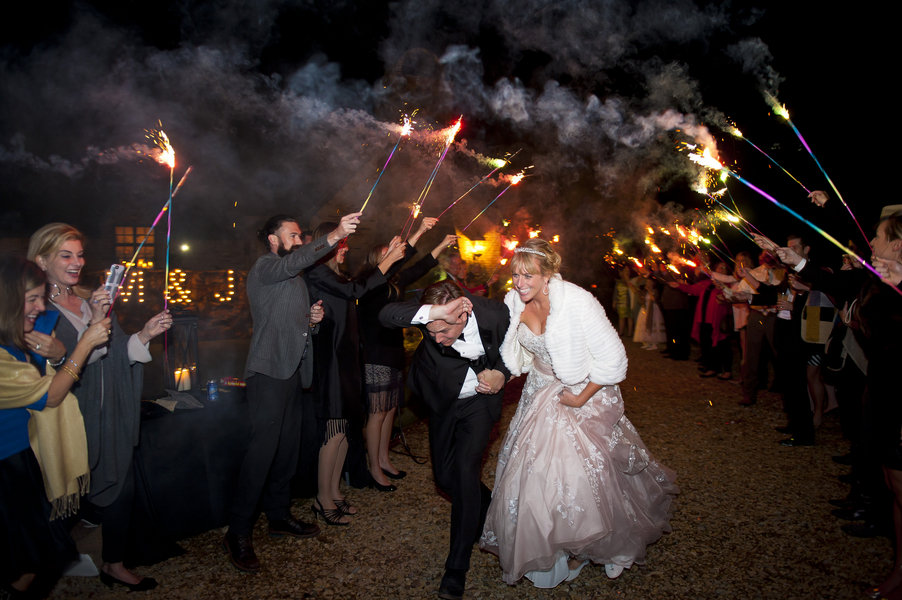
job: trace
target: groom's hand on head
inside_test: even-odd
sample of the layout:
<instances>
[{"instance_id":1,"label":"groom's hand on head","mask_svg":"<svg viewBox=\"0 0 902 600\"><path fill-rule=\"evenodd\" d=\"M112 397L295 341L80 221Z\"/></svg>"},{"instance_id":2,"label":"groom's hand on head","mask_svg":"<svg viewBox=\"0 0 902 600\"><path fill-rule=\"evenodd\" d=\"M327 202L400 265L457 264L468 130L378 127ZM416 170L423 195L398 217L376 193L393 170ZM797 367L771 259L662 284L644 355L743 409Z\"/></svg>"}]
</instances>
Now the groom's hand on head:
<instances>
[{"instance_id":1,"label":"groom's hand on head","mask_svg":"<svg viewBox=\"0 0 902 600\"><path fill-rule=\"evenodd\" d=\"M443 305L433 304L429 310L429 320L441 320L451 324L455 324L465 321L472 310L472 303L468 298L461 296Z\"/></svg>"}]
</instances>

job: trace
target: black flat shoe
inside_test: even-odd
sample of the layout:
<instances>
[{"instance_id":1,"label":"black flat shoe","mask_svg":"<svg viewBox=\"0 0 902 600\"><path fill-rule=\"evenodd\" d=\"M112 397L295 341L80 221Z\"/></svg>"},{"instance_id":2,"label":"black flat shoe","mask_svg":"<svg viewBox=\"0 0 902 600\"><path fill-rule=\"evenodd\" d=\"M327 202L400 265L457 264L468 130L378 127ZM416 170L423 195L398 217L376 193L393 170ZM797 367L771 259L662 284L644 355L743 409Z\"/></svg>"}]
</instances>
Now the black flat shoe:
<instances>
[{"instance_id":1,"label":"black flat shoe","mask_svg":"<svg viewBox=\"0 0 902 600\"><path fill-rule=\"evenodd\" d=\"M402 479L407 476L407 472L399 469L398 473L392 473L382 468L383 475L384 474L389 478L394 480L398 480Z\"/></svg>"},{"instance_id":2,"label":"black flat shoe","mask_svg":"<svg viewBox=\"0 0 902 600\"><path fill-rule=\"evenodd\" d=\"M396 486L391 484L387 485L382 485L374 480L370 482L370 486L378 491L383 492L393 492L397 490Z\"/></svg>"},{"instance_id":3,"label":"black flat shoe","mask_svg":"<svg viewBox=\"0 0 902 600\"><path fill-rule=\"evenodd\" d=\"M102 583L112 589L114 585L119 585L128 588L130 592L139 592L152 590L158 586L158 582L153 577L143 577L138 583L134 584L128 583L117 578L103 571L101 571L99 576Z\"/></svg>"}]
</instances>

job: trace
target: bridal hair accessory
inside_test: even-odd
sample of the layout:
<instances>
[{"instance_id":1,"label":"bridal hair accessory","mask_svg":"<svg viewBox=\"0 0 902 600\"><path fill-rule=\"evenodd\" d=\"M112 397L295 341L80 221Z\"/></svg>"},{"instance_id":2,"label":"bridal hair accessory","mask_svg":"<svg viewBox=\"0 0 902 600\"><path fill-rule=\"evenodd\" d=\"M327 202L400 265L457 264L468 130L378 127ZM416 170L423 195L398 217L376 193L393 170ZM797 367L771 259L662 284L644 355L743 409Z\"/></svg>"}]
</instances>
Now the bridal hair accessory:
<instances>
[{"instance_id":1,"label":"bridal hair accessory","mask_svg":"<svg viewBox=\"0 0 902 600\"><path fill-rule=\"evenodd\" d=\"M529 248L524 248L518 247L514 249L514 253L528 253L533 254L544 257L545 253L541 252L541 251Z\"/></svg>"}]
</instances>

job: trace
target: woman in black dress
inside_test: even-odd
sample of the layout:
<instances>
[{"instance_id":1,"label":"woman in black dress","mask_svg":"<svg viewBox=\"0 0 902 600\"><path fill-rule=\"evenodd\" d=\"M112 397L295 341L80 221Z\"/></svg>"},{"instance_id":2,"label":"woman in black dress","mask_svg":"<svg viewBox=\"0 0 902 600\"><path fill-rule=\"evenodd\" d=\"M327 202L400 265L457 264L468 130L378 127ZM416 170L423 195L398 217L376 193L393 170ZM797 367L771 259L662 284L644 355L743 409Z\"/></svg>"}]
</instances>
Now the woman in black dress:
<instances>
[{"instance_id":1,"label":"woman in black dress","mask_svg":"<svg viewBox=\"0 0 902 600\"><path fill-rule=\"evenodd\" d=\"M349 421L358 424L362 421L362 388L360 378L361 368L356 307L355 300L386 282L385 274L391 265L403 257L404 245L399 238L394 238L389 247L389 251L373 272L365 279L350 279L339 270L348 250L347 240L342 240L332 252L324 257L304 275L312 301L322 301L325 314L313 339L316 411L322 443L318 458L317 495L311 510L329 525L349 525L348 515L356 514L357 509L348 503L340 491L341 475L348 450ZM327 222L319 225L313 235L315 239L335 229L336 224Z\"/></svg>"},{"instance_id":2,"label":"woman in black dress","mask_svg":"<svg viewBox=\"0 0 902 600\"><path fill-rule=\"evenodd\" d=\"M388 282L372 290L360 299L358 307L364 366L364 380L368 410L365 433L370 473L379 490L392 487L390 479L398 480L407 475L392 464L389 455L389 446L395 413L403 397L403 371L405 360L402 329L387 329L379 323L378 313L386 304L403 300L405 288L422 277L438 264L437 256L457 239L455 235L448 235L430 252L408 269L399 269L416 254L415 246L424 232L433 228L438 219L426 217L416 232L407 240L404 258L393 265L386 275ZM376 269L388 251L388 245L377 245L371 249L360 277L365 278Z\"/></svg>"}]
</instances>

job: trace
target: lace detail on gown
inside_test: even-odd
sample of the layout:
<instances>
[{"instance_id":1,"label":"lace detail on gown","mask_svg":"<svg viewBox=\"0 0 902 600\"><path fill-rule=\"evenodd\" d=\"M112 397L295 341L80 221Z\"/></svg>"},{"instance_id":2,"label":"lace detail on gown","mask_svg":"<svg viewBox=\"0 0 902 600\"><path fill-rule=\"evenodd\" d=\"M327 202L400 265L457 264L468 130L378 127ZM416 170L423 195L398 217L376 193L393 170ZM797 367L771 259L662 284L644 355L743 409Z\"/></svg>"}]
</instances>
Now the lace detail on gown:
<instances>
[{"instance_id":1,"label":"lace detail on gown","mask_svg":"<svg viewBox=\"0 0 902 600\"><path fill-rule=\"evenodd\" d=\"M566 559L571 556L603 564L617 564L625 567L644 562L646 546L670 530L669 521L671 500L677 491L674 474L653 459L630 421L624 415L619 386L604 386L579 409L559 404L559 394L566 387L578 395L588 383L588 379L575 386L566 386L555 377L544 338L521 323L517 330L518 342L535 357L520 400L499 453L494 492L479 546L499 556L505 582L513 584L526 574L538 586L551 588L567 578Z\"/></svg>"}]
</instances>

